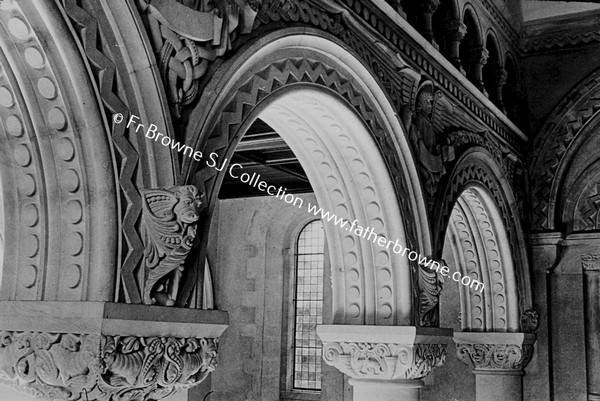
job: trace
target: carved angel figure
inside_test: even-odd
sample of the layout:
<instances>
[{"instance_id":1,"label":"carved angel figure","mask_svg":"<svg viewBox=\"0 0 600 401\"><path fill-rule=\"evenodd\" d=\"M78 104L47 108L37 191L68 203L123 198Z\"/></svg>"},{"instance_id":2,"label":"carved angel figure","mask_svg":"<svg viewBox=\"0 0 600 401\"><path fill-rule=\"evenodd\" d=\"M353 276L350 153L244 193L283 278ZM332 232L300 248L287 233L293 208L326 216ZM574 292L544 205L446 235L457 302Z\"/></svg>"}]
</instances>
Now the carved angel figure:
<instances>
[{"instance_id":1,"label":"carved angel figure","mask_svg":"<svg viewBox=\"0 0 600 401\"><path fill-rule=\"evenodd\" d=\"M168 306L174 305L178 292L185 259L192 247L196 232L196 224L199 218L201 203L197 188L193 186L182 186L165 189L150 189L142 190L143 202L142 226L145 246L144 255L145 264L144 295L144 304L151 304L157 303Z\"/></svg>"},{"instance_id":2,"label":"carved angel figure","mask_svg":"<svg viewBox=\"0 0 600 401\"><path fill-rule=\"evenodd\" d=\"M451 104L440 90L436 90L430 81L425 81L418 89L413 110L412 116L406 119L409 132L409 138L423 177L426 191L430 198L435 195L437 184L445 172L444 163L454 160L454 149L448 142L447 138L442 137L446 130L455 123L451 120L461 113Z\"/></svg>"}]
</instances>

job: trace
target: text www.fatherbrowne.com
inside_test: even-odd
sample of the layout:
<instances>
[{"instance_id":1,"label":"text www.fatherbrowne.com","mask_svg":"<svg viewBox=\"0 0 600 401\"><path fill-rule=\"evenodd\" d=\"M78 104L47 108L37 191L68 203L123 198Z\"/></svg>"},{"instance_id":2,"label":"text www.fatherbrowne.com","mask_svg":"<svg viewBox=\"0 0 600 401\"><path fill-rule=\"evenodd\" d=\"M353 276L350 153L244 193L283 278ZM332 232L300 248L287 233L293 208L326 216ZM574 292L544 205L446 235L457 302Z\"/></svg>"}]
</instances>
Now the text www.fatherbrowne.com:
<instances>
[{"instance_id":1,"label":"text www.fatherbrowne.com","mask_svg":"<svg viewBox=\"0 0 600 401\"><path fill-rule=\"evenodd\" d=\"M411 261L416 261L420 265L435 271L444 277L448 277L450 270L449 266L443 265L401 245L397 239L393 241L377 234L373 228L360 226L357 220L351 221L326 211L307 201L307 212L324 221L331 223L379 246L406 257ZM286 192L287 188L273 186L260 179L260 174L254 173L250 174L243 172L243 167L240 163L227 164L228 160L226 157L220 164L218 154L214 152L209 154L205 165L220 172L227 168L226 172L231 177L296 207L303 208L304 200L297 196ZM141 119L132 113L127 124L127 128L135 129L136 134L141 131L148 140L160 141L163 146L175 149L199 162L204 158L202 153L159 132L156 125L150 124L147 129L137 121ZM464 276L457 270L450 276L453 280L471 288L475 291L483 292L485 287L483 283L468 276ZM118 113L113 116L113 121L118 124L123 121L123 115Z\"/></svg>"}]
</instances>

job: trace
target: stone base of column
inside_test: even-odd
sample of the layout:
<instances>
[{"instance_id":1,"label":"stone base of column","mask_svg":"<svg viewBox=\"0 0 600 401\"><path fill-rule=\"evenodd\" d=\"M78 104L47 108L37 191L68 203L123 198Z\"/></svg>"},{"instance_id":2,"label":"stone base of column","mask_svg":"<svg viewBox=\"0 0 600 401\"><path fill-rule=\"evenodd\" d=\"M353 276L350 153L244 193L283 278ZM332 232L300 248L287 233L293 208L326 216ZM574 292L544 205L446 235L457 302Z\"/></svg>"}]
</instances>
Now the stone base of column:
<instances>
[{"instance_id":1,"label":"stone base of column","mask_svg":"<svg viewBox=\"0 0 600 401\"><path fill-rule=\"evenodd\" d=\"M420 397L420 390L424 385L423 380L397 380L393 381L372 379L350 379L349 382L353 387L353 397L354 401L368 400L389 401L395 401L399 400L408 401L417 401Z\"/></svg>"}]
</instances>

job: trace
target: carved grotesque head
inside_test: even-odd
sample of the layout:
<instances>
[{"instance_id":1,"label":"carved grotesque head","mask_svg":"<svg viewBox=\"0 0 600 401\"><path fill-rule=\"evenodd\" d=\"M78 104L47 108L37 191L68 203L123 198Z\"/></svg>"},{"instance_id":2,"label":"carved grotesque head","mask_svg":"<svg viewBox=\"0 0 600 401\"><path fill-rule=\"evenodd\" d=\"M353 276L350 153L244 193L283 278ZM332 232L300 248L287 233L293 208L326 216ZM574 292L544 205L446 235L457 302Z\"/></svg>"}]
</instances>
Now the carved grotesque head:
<instances>
[{"instance_id":1,"label":"carved grotesque head","mask_svg":"<svg viewBox=\"0 0 600 401\"><path fill-rule=\"evenodd\" d=\"M534 309L530 309L523 312L521 316L521 328L523 332L527 333L531 333L537 331L538 326L539 322L539 314Z\"/></svg>"},{"instance_id":2,"label":"carved grotesque head","mask_svg":"<svg viewBox=\"0 0 600 401\"><path fill-rule=\"evenodd\" d=\"M193 186L183 186L178 188L174 193L178 200L178 201L174 208L174 212L177 218L177 220L183 223L191 224L198 221L201 202L199 197L197 188Z\"/></svg>"},{"instance_id":3,"label":"carved grotesque head","mask_svg":"<svg viewBox=\"0 0 600 401\"><path fill-rule=\"evenodd\" d=\"M426 86L421 89L418 95L417 102L417 112L422 112L428 116L432 113L433 107L433 94L430 86Z\"/></svg>"}]
</instances>

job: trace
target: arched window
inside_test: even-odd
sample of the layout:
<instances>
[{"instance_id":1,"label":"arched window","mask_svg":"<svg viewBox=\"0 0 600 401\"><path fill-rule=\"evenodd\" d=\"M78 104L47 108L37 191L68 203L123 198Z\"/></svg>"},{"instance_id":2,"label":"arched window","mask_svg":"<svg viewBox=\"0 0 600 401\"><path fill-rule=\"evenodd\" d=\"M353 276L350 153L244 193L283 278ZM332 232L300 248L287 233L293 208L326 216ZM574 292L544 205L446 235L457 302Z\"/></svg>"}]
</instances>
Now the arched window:
<instances>
[{"instance_id":1,"label":"arched window","mask_svg":"<svg viewBox=\"0 0 600 401\"><path fill-rule=\"evenodd\" d=\"M316 333L317 324L321 324L323 315L323 279L325 240L323 225L320 220L314 220L306 225L299 234L295 250L294 265L295 275L293 301L294 308L292 345L293 365L292 386L294 390L304 390L321 391L321 362L322 344Z\"/></svg>"}]
</instances>

